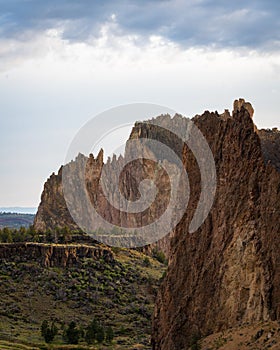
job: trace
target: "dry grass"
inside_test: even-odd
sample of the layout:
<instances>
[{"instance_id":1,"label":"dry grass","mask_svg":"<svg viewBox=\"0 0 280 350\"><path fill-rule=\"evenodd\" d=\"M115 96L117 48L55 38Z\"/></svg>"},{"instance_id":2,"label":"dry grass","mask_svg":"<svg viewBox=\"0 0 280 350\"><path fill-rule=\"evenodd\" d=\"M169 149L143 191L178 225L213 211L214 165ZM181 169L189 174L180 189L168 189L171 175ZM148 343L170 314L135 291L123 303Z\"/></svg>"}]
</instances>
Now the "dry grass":
<instances>
[{"instance_id":1,"label":"dry grass","mask_svg":"<svg viewBox=\"0 0 280 350\"><path fill-rule=\"evenodd\" d=\"M227 330L223 332L213 334L207 337L200 342L201 350L264 350L268 349L273 350L280 350L280 325L276 322L265 322L257 323L250 325L245 325Z\"/></svg>"}]
</instances>

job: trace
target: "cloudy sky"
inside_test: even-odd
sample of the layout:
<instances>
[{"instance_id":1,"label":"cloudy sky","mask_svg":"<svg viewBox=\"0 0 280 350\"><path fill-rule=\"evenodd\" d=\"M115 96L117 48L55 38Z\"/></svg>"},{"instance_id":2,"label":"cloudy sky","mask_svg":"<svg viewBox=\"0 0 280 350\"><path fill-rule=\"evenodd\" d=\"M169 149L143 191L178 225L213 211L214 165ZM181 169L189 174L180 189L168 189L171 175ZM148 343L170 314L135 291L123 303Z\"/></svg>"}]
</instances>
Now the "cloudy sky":
<instances>
[{"instance_id":1,"label":"cloudy sky","mask_svg":"<svg viewBox=\"0 0 280 350\"><path fill-rule=\"evenodd\" d=\"M63 163L70 143L77 131L94 115L114 106L136 102L145 102L164 105L190 117L207 109L222 112L224 108L231 109L234 98L243 97L251 102L255 109L255 121L258 127L279 127L280 75L280 0L223 1L199 0L125 0L121 1L111 0L104 1L90 0L0 0L0 159L1 163L0 184L0 206L38 206L43 185L47 177Z\"/></svg>"}]
</instances>

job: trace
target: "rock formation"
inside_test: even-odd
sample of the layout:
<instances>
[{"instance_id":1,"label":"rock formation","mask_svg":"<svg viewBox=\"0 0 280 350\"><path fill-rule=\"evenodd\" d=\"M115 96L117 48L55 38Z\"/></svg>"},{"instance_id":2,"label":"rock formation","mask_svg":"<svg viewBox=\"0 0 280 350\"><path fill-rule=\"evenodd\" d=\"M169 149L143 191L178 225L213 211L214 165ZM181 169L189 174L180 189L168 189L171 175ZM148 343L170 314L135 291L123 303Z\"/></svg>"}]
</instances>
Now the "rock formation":
<instances>
[{"instance_id":1,"label":"rock formation","mask_svg":"<svg viewBox=\"0 0 280 350\"><path fill-rule=\"evenodd\" d=\"M82 258L91 258L95 260L102 258L107 262L113 261L114 259L112 251L108 248L98 246L76 245L64 245L58 244L54 245L35 243L18 243L8 244L2 243L0 246L0 262L5 261L25 262L31 260L36 260L44 267L68 267L79 263Z\"/></svg>"},{"instance_id":2,"label":"rock formation","mask_svg":"<svg viewBox=\"0 0 280 350\"><path fill-rule=\"evenodd\" d=\"M177 227L171 242L170 260L166 277L160 289L154 313L152 342L154 350L187 350L192 338L197 335L204 336L233 326L265 320L280 320L280 262L279 258L280 236L280 211L279 134L278 130L268 131L257 131L252 120L252 108L242 100L234 102L233 115L206 112L201 116L194 117L194 121L206 138L214 156L217 174L217 189L215 201L207 220L195 233L188 233L188 226L196 207L200 190L200 181L199 170L191 152L185 147L183 153L183 160L191 180L191 195L188 209L183 219Z\"/></svg>"},{"instance_id":3,"label":"rock formation","mask_svg":"<svg viewBox=\"0 0 280 350\"><path fill-rule=\"evenodd\" d=\"M171 147L183 162L190 180L190 199L185 215L174 231L157 243L158 247L169 254L169 265L166 277L160 289L154 315L152 344L154 350L187 350L193 336L205 336L211 333L244 323L265 320L280 320L280 264L279 259L280 233L280 134L278 130L257 130L252 119L254 111L250 103L240 99L235 101L232 114L227 110L222 114L206 112L202 115L194 117L193 121L201 131L208 142L214 157L217 174L217 190L214 204L206 220L196 232L189 233L188 228L197 206L201 189L201 175L196 160L188 147L166 130L160 131L144 123L136 123L129 138L146 138L162 141ZM156 204L143 214L134 216L116 211L105 200L100 187L100 175L102 170L112 168L117 170L123 166L124 157L114 158L104 165L102 151L97 158L78 155L86 165L86 174L87 188L92 203L96 205L103 216L115 224L140 226L160 216L165 209L165 203L168 196L168 180L164 171L159 171L149 162L127 166L120 184L121 191L131 200L139 198L138 185L133 175L136 170L142 177L164 182L166 191L158 192ZM56 175L52 175L45 184L38 212L35 219L35 229L40 230L52 229L58 226L67 226L73 229L79 228L69 214L62 192L62 167ZM179 116L159 116L168 125L179 123L183 129L186 120ZM78 176L79 170L77 159L67 166L74 167ZM176 162L170 158L163 160L176 166ZM161 157L160 148L156 154ZM142 152L151 152L148 148Z\"/></svg>"},{"instance_id":4,"label":"rock formation","mask_svg":"<svg viewBox=\"0 0 280 350\"><path fill-rule=\"evenodd\" d=\"M251 103L245 101L245 100L241 98L239 99L234 101L233 110L233 114L241 111L242 107L243 108L248 112L250 117L253 118L254 110L251 104Z\"/></svg>"},{"instance_id":5,"label":"rock formation","mask_svg":"<svg viewBox=\"0 0 280 350\"><path fill-rule=\"evenodd\" d=\"M153 222L163 214L169 201L170 191L170 180L165 170L156 163L144 158L154 158L159 159L170 168L176 168L178 161L182 156L183 144L173 133L163 128L150 124L137 122L132 130L129 140L140 139L156 140L162 142L173 150L178 157L177 161L170 156L167 160L162 153L161 146L152 150L145 146L140 151L143 155L143 160L137 160L125 165L125 161L131 151L127 146L125 156L113 157L104 164L102 149L95 160L92 154L88 157L79 154L75 160L64 166L74 174L72 182L72 186L77 189L82 178L81 168L85 168L84 178L88 195L92 204L104 219L113 224L128 228L141 227ZM62 182L64 167L60 167L57 175L53 174L45 183L40 205L34 221L36 231L44 231L66 226L73 230L79 230L80 228L69 213L64 196ZM124 194L125 198L131 201L139 200L139 181L145 179L152 179L158 189L155 200L147 210L137 213L129 213L124 207L122 212L109 203L115 200L119 201L119 191ZM168 115L158 116L157 120L165 127L183 126L185 129L187 119L177 115L172 118ZM117 182L117 174L121 172L119 188L112 188L112 182L100 180L102 170ZM165 237L156 243L156 247L168 255L169 249L169 237ZM86 206L76 205L77 215L82 215L90 220L90 213L85 216ZM110 196L108 201L103 192L103 188L107 189Z\"/></svg>"},{"instance_id":6,"label":"rock formation","mask_svg":"<svg viewBox=\"0 0 280 350\"><path fill-rule=\"evenodd\" d=\"M272 164L279 172L280 170L280 131L276 128L271 129L273 130L267 129L262 129L258 131L258 134L261 140L261 142L263 154L264 159L267 164Z\"/></svg>"}]
</instances>

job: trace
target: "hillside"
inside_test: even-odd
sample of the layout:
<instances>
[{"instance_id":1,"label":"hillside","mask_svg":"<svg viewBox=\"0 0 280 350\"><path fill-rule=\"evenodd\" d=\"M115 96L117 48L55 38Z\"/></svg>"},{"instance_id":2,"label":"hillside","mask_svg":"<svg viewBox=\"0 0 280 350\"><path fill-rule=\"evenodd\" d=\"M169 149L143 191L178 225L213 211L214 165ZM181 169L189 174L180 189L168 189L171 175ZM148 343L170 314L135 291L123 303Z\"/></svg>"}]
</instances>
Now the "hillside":
<instances>
[{"instance_id":1,"label":"hillside","mask_svg":"<svg viewBox=\"0 0 280 350\"><path fill-rule=\"evenodd\" d=\"M111 249L97 245L93 246L72 244L68 245L54 245L30 243L0 244L0 341L1 349L5 348L3 344L19 343L42 348L44 341L40 334L40 327L43 320L54 321L58 328L58 334L55 338L54 342L60 350L59 344L63 344L62 333L67 324L74 320L83 329L94 317L106 327L111 326L115 334L113 342L109 349L150 349L151 319L156 293L162 276L166 267L153 258L148 258L140 252L122 249ZM108 349L105 345L94 345L94 349ZM79 345L89 349L85 341L81 340Z\"/></svg>"},{"instance_id":2,"label":"hillside","mask_svg":"<svg viewBox=\"0 0 280 350\"><path fill-rule=\"evenodd\" d=\"M21 227L25 227L27 228L31 225L33 224L34 219L35 215L33 214L12 213L5 212L0 212L0 229L6 227L13 228L17 229Z\"/></svg>"}]
</instances>

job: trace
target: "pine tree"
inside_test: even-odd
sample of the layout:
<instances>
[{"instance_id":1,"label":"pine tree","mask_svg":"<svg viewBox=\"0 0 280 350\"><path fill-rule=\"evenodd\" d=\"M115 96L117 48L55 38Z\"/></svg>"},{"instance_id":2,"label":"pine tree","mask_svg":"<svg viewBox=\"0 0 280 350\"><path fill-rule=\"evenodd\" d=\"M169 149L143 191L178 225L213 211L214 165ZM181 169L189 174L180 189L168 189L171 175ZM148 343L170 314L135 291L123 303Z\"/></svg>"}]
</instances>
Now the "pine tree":
<instances>
[{"instance_id":1,"label":"pine tree","mask_svg":"<svg viewBox=\"0 0 280 350\"><path fill-rule=\"evenodd\" d=\"M80 333L78 328L77 327L76 323L73 321L71 321L66 331L65 336L66 334L66 339L69 344L78 344L80 336Z\"/></svg>"},{"instance_id":2,"label":"pine tree","mask_svg":"<svg viewBox=\"0 0 280 350\"><path fill-rule=\"evenodd\" d=\"M106 340L108 343L112 343L114 337L114 333L112 328L110 325L107 329L106 327Z\"/></svg>"},{"instance_id":3,"label":"pine tree","mask_svg":"<svg viewBox=\"0 0 280 350\"><path fill-rule=\"evenodd\" d=\"M41 334L45 339L46 332L47 334L47 330L49 327L48 322L49 321L45 320L42 322L41 329Z\"/></svg>"},{"instance_id":4,"label":"pine tree","mask_svg":"<svg viewBox=\"0 0 280 350\"><path fill-rule=\"evenodd\" d=\"M93 344L96 339L96 337L98 329L98 324L96 320L97 319L93 319L91 323L87 326L85 335L85 339L88 344Z\"/></svg>"},{"instance_id":5,"label":"pine tree","mask_svg":"<svg viewBox=\"0 0 280 350\"><path fill-rule=\"evenodd\" d=\"M103 342L105 338L105 334L104 329L102 325L99 325L97 331L96 335L96 339L98 343L102 343Z\"/></svg>"},{"instance_id":6,"label":"pine tree","mask_svg":"<svg viewBox=\"0 0 280 350\"><path fill-rule=\"evenodd\" d=\"M11 243L12 241L12 234L11 230L7 227L4 227L2 231L2 241L5 243Z\"/></svg>"},{"instance_id":7,"label":"pine tree","mask_svg":"<svg viewBox=\"0 0 280 350\"><path fill-rule=\"evenodd\" d=\"M54 338L57 333L58 330L54 323L54 321L51 326L50 328L47 320L45 320L42 322L41 329L41 334L43 337L46 343L48 343L52 342Z\"/></svg>"}]
</instances>

